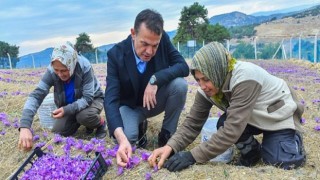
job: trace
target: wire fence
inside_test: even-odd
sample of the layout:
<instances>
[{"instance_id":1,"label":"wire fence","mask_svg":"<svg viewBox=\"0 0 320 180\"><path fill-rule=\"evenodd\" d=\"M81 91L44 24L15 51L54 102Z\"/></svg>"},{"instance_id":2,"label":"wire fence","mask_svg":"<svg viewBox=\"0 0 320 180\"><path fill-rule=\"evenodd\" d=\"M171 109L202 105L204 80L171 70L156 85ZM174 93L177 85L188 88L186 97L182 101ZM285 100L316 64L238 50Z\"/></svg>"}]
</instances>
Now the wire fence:
<instances>
[{"instance_id":1,"label":"wire fence","mask_svg":"<svg viewBox=\"0 0 320 180\"><path fill-rule=\"evenodd\" d=\"M297 37L255 37L242 40L228 40L224 42L225 47L230 51L235 58L242 59L266 59L264 60L273 59L300 59L316 63L320 62L319 51L320 53L320 40L318 40L317 35L301 36ZM51 52L52 54L52 48L46 49L46 50L17 58L11 58L9 54L8 57L0 57L0 69L29 68L47 67L50 62ZM193 40L186 43L179 43L175 45L178 51L182 54L184 58L192 58L196 52L207 43ZM108 49L100 50L96 49L92 52L85 53L81 54L86 57L92 64L105 63L107 62L107 52L111 47Z\"/></svg>"}]
</instances>

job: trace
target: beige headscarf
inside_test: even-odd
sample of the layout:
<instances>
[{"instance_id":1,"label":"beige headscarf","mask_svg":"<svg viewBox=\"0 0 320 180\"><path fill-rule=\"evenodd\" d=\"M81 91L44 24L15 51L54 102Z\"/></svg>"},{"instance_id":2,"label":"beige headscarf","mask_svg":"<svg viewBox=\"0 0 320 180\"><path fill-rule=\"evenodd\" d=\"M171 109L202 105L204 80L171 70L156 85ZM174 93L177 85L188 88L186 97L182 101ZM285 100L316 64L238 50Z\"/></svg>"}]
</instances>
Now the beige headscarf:
<instances>
[{"instance_id":1,"label":"beige headscarf","mask_svg":"<svg viewBox=\"0 0 320 180\"><path fill-rule=\"evenodd\" d=\"M192 60L190 69L192 74L194 75L195 69L199 71L209 79L210 79L214 86L219 89L219 93L211 98L217 103L225 107L229 105L228 104L223 97L221 90L226 77L228 73L232 71L236 60L233 58L231 56L221 43L217 42L213 42L206 45L199 50L197 52L194 56Z\"/></svg>"},{"instance_id":2,"label":"beige headscarf","mask_svg":"<svg viewBox=\"0 0 320 180\"><path fill-rule=\"evenodd\" d=\"M51 58L51 65L52 63L52 62L57 60L59 61L68 68L70 76L70 77L73 75L78 59L77 53L70 42L65 42L65 43L58 45L55 47L54 47Z\"/></svg>"}]
</instances>

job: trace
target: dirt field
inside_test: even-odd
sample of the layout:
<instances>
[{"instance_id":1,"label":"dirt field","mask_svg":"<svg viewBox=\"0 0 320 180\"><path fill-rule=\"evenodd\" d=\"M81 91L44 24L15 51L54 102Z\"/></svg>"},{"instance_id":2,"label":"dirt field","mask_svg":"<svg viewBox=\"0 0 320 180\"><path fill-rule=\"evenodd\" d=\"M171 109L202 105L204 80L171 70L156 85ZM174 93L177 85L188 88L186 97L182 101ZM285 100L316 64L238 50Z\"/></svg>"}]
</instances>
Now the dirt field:
<instances>
[{"instance_id":1,"label":"dirt field","mask_svg":"<svg viewBox=\"0 0 320 180\"><path fill-rule=\"evenodd\" d=\"M271 73L286 80L290 86L294 88L298 95L299 99L305 106L305 112L303 116L304 141L307 154L307 161L304 167L294 170L284 170L269 166L260 163L256 166L251 168L234 166L233 163L239 155L236 150L234 155L233 160L230 164L216 163L196 164L180 172L172 173L164 169L155 172L146 162L142 161L132 169L125 169L122 175L117 175L118 168L114 158L107 157L113 161L103 179L145 179L146 173L150 173L153 179L243 179L247 180L254 179L288 179L292 180L301 179L320 179L320 141L320 132L315 129L320 123L320 65L311 63L293 60L287 61L273 61L251 61L261 66ZM34 70L0 70L0 173L0 179L6 179L20 167L22 163L30 153L22 152L17 149L18 137L17 123L20 119L23 106L28 94L34 89L45 69L36 69ZM53 142L54 135L48 129L41 127L38 117L36 117L33 124L34 133L40 137L34 144L45 143L44 151L48 151L47 146L52 144L53 152L57 155L62 155L64 143L57 144ZM161 126L162 115L149 119L149 127L147 132L149 145L147 150L137 150L135 155L140 156L140 151L151 152L156 146L156 138ZM188 98L179 123L183 122L192 104L197 85L190 75L187 79L189 86ZM105 64L94 65L96 74L104 90L106 85L105 78L106 73ZM84 143L88 143L93 136L86 137L82 135L85 129L81 127L75 136L76 140L83 139ZM111 139L107 138L105 148L112 148L114 144ZM72 147L71 151L72 156L84 153ZM195 142L188 147L189 150L200 143L200 135ZM213 107L211 115L216 116L221 111ZM90 157L94 157L94 153L89 153ZM48 135L42 133L47 131Z\"/></svg>"}]
</instances>

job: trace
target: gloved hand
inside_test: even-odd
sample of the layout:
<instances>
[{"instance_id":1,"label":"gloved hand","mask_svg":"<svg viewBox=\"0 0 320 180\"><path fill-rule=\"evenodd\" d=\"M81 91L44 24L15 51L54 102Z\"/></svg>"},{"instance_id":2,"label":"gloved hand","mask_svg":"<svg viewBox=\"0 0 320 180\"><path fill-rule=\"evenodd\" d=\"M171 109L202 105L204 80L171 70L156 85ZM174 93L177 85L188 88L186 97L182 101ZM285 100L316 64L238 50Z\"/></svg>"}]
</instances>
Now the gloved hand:
<instances>
[{"instance_id":1,"label":"gloved hand","mask_svg":"<svg viewBox=\"0 0 320 180\"><path fill-rule=\"evenodd\" d=\"M177 171L179 171L186 168L191 165L195 163L196 162L191 153L192 152L187 151L183 151L175 154L170 158L169 159L164 165L164 167L168 169L168 170L172 172Z\"/></svg>"}]
</instances>

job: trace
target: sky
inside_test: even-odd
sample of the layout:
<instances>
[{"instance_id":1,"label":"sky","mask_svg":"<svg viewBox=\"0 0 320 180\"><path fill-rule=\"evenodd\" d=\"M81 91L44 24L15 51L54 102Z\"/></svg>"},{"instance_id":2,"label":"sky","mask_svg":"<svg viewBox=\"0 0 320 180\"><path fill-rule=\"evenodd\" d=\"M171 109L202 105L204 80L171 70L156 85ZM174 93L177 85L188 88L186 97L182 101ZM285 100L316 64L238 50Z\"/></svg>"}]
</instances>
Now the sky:
<instances>
[{"instance_id":1,"label":"sky","mask_svg":"<svg viewBox=\"0 0 320 180\"><path fill-rule=\"evenodd\" d=\"M19 56L40 51L65 41L75 42L79 34L84 32L89 35L94 47L118 42L126 38L129 34L134 22L135 16L142 10L148 8L156 10L163 16L164 22L164 30L169 31L177 29L181 12L184 7L189 7L196 2L208 9L208 18L217 15L237 11L249 14L258 12L278 10L308 5L310 6L320 4L320 0L222 0L201 0L197 1L187 0L0 0L0 40L19 47Z\"/></svg>"}]
</instances>

